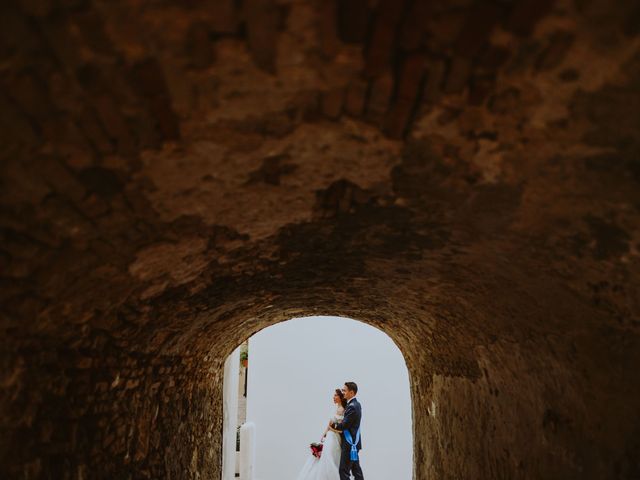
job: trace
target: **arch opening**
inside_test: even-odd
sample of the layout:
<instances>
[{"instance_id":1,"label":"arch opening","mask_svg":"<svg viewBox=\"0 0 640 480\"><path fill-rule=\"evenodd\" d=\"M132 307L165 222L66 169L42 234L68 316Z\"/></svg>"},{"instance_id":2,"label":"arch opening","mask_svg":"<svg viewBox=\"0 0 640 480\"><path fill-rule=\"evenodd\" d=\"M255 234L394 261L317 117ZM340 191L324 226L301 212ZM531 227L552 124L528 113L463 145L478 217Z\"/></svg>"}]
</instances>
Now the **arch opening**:
<instances>
[{"instance_id":1,"label":"arch opening","mask_svg":"<svg viewBox=\"0 0 640 480\"><path fill-rule=\"evenodd\" d=\"M236 473L246 476L252 470L255 480L295 479L310 457L309 444L320 440L328 419L336 411L332 402L333 392L347 381L355 381L359 388L357 397L363 406L362 429L363 445L361 464L367 479L413 479L413 444L412 407L409 370L403 352L387 333L365 322L344 317L326 316L309 316L289 319L265 328L253 335L230 355L225 363L224 396L223 480L234 478ZM237 430L244 421L255 428L255 445L244 444L245 439ZM254 447L255 458L249 458Z\"/></svg>"}]
</instances>

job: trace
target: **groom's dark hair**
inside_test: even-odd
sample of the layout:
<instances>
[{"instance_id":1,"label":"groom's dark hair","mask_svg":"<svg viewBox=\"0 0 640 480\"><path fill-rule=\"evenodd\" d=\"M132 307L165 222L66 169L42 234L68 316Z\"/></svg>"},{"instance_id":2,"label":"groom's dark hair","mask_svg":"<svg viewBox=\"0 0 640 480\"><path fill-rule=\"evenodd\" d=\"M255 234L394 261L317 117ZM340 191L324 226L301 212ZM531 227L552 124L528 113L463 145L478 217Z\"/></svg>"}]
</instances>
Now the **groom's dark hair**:
<instances>
[{"instance_id":1,"label":"groom's dark hair","mask_svg":"<svg viewBox=\"0 0 640 480\"><path fill-rule=\"evenodd\" d=\"M345 382L345 386L346 386L348 390L352 391L357 394L358 388L357 384L354 382Z\"/></svg>"}]
</instances>

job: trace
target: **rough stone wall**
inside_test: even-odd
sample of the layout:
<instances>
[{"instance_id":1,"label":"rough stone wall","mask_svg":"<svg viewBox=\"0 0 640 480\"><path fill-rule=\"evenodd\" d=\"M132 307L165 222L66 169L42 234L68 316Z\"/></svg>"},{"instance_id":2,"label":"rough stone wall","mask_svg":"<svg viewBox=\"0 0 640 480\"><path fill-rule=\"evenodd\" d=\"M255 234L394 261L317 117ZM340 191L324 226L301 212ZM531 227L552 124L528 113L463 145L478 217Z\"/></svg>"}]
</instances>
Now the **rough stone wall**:
<instances>
[{"instance_id":1,"label":"rough stone wall","mask_svg":"<svg viewBox=\"0 0 640 480\"><path fill-rule=\"evenodd\" d=\"M363 320L386 331L404 352L411 375L414 416L415 479L635 479L640 477L640 259L640 46L637 2L623 0L401 1L205 0L201 1L13 0L0 5L0 280L1 284L0 475L9 478L218 478L221 461L221 371L225 356L255 331L294 316L329 313Z\"/></svg>"},{"instance_id":2,"label":"rough stone wall","mask_svg":"<svg viewBox=\"0 0 640 480\"><path fill-rule=\"evenodd\" d=\"M2 478L90 479L179 478L200 478L203 472L217 472L220 464L222 405L214 400L221 397L221 369L204 366L202 359L185 356L153 356L123 352L104 342L100 351L79 350L60 347L47 350L37 344L20 349L16 357L4 362L7 373L3 380Z\"/></svg>"}]
</instances>

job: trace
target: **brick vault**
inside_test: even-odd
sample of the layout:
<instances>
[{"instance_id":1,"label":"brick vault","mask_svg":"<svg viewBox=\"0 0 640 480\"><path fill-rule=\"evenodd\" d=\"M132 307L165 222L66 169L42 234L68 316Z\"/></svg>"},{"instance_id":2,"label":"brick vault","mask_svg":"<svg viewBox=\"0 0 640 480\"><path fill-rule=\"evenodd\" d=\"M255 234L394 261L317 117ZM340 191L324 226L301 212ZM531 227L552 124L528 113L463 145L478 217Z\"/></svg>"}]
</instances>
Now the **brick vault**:
<instances>
[{"instance_id":1,"label":"brick vault","mask_svg":"<svg viewBox=\"0 0 640 480\"><path fill-rule=\"evenodd\" d=\"M0 7L0 312L0 477L10 479L59 479L220 478L222 366L227 355L253 332L293 316L328 314L360 319L385 331L401 347L410 369L413 401L415 479L638 479L640 468L640 10L633 0L182 0L6 0Z\"/></svg>"}]
</instances>

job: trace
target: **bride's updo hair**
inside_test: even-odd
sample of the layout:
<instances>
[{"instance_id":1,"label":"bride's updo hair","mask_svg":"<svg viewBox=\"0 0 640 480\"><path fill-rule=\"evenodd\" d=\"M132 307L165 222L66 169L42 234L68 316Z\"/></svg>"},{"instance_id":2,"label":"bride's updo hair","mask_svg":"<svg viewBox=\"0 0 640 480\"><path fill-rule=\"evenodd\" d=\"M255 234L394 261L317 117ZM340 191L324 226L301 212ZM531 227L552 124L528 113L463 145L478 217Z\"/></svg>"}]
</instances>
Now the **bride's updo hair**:
<instances>
[{"instance_id":1,"label":"bride's updo hair","mask_svg":"<svg viewBox=\"0 0 640 480\"><path fill-rule=\"evenodd\" d=\"M341 389L336 389L335 392L336 396L337 394L340 399L340 402L343 408L346 408L347 404L347 401Z\"/></svg>"}]
</instances>

